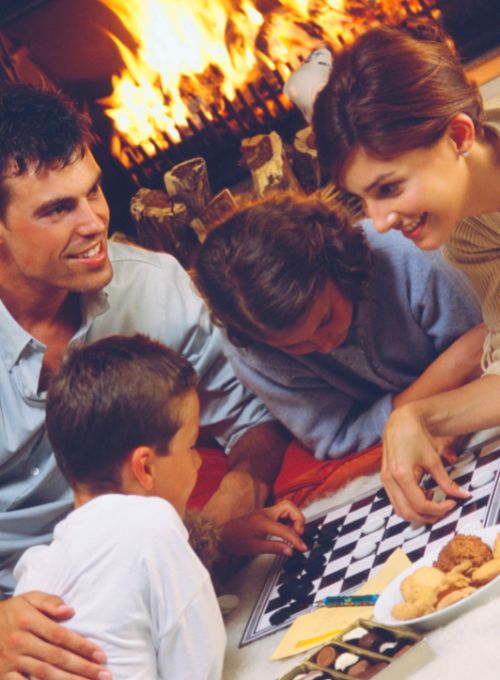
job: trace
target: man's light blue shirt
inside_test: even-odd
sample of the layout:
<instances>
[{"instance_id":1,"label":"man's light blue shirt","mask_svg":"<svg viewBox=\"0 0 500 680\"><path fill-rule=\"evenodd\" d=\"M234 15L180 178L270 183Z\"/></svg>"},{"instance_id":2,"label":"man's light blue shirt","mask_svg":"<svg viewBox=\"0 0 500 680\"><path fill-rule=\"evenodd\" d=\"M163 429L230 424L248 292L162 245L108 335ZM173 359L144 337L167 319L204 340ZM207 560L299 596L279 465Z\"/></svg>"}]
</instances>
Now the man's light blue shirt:
<instances>
[{"instance_id":1,"label":"man's light blue shirt","mask_svg":"<svg viewBox=\"0 0 500 680\"><path fill-rule=\"evenodd\" d=\"M139 332L159 340L183 353L192 363L198 374L202 432L213 437L228 451L247 428L271 417L263 405L239 383L222 353L220 331L211 324L207 308L197 293L190 278L173 257L109 241L109 254L114 274L111 282L101 293L81 295L81 326L69 344L86 343L117 333L130 335ZM11 572L22 551L32 545L51 541L53 527L72 507L72 494L57 467L44 427L46 392L38 392L38 384L46 347L21 328L0 300L0 587L4 593L11 593L14 584Z\"/></svg>"}]
</instances>

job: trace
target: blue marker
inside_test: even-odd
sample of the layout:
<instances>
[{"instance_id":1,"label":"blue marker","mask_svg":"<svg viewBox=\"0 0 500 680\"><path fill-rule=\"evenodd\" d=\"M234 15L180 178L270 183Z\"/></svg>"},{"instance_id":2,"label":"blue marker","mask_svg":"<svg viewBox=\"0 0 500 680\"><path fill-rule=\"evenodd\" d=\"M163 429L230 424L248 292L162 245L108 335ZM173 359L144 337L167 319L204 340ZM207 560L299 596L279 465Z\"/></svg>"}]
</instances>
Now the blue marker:
<instances>
[{"instance_id":1,"label":"blue marker","mask_svg":"<svg viewBox=\"0 0 500 680\"><path fill-rule=\"evenodd\" d=\"M370 606L375 604L378 599L379 595L375 594L368 594L364 595L344 595L328 596L323 599L323 606L332 607L338 606L342 607L349 606Z\"/></svg>"}]
</instances>

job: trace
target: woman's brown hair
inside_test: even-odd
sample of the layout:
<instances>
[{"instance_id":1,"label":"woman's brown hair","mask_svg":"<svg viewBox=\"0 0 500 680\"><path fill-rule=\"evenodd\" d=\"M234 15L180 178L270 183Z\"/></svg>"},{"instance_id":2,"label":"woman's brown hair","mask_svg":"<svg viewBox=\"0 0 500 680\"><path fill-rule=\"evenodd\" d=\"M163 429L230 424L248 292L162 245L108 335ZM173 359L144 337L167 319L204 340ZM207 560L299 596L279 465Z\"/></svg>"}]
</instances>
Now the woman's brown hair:
<instances>
[{"instance_id":1,"label":"woman's brown hair","mask_svg":"<svg viewBox=\"0 0 500 680\"><path fill-rule=\"evenodd\" d=\"M328 83L318 96L314 105L313 126L320 162L337 184L341 185L341 174L346 161L355 149L361 148L370 156L382 159L390 159L417 148L431 146L440 139L454 115L459 112L467 113L475 124L477 134L481 134L483 110L481 96L476 85L467 81L465 72L456 53L447 42L447 37L437 26L421 24L405 28L380 27L369 30L334 57L332 70Z\"/></svg>"}]
</instances>

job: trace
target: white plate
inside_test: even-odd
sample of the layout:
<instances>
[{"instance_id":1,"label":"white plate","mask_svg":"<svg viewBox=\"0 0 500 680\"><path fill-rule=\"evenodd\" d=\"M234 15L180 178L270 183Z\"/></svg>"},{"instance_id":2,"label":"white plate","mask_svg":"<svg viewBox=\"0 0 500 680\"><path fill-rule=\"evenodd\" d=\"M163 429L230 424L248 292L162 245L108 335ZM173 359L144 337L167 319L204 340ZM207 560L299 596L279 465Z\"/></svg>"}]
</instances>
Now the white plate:
<instances>
[{"instance_id":1,"label":"white plate","mask_svg":"<svg viewBox=\"0 0 500 680\"><path fill-rule=\"evenodd\" d=\"M440 550L436 550L423 557L408 568L391 582L382 593L375 605L374 612L374 617L376 621L383 624L400 626L409 625L421 630L429 630L445 624L457 616L471 609L484 601L494 594L493 590L500 592L500 576L496 578L465 598L443 609L415 619L401 620L394 618L391 613L393 606L397 603L402 601L400 590L400 582L418 568L424 566L431 566L436 559ZM500 524L471 532L481 538L484 542L492 547L497 535L500 531Z\"/></svg>"}]
</instances>

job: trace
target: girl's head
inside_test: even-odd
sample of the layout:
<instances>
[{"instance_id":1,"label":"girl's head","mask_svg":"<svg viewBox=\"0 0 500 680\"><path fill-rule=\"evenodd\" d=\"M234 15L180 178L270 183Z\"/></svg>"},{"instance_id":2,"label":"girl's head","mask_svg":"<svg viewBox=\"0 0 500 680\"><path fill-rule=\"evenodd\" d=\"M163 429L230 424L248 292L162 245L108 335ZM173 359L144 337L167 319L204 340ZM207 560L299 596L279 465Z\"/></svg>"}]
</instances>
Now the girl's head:
<instances>
[{"instance_id":1,"label":"girl's head","mask_svg":"<svg viewBox=\"0 0 500 680\"><path fill-rule=\"evenodd\" d=\"M256 341L264 341L296 353L323 351L342 342L349 328L352 312L352 303L362 297L369 279L371 254L362 230L352 225L349 217L341 207L333 208L314 198L301 198L287 194L273 196L241 209L209 234L198 255L197 266L198 283L208 302L215 322L225 327L230 338L235 344L244 345Z\"/></svg>"},{"instance_id":2,"label":"girl's head","mask_svg":"<svg viewBox=\"0 0 500 680\"><path fill-rule=\"evenodd\" d=\"M343 174L344 167L352 153L361 149L370 157L388 160L416 149L431 147L441 138L455 115L461 113L468 115L475 126L476 135L481 135L482 119L482 102L477 86L467 81L465 73L456 54L446 41L446 37L436 25L421 25L409 30L386 27L374 28L361 35L356 42L334 57L332 70L328 83L318 96L314 108L313 125L320 161L337 184L344 185Z\"/></svg>"}]
</instances>

